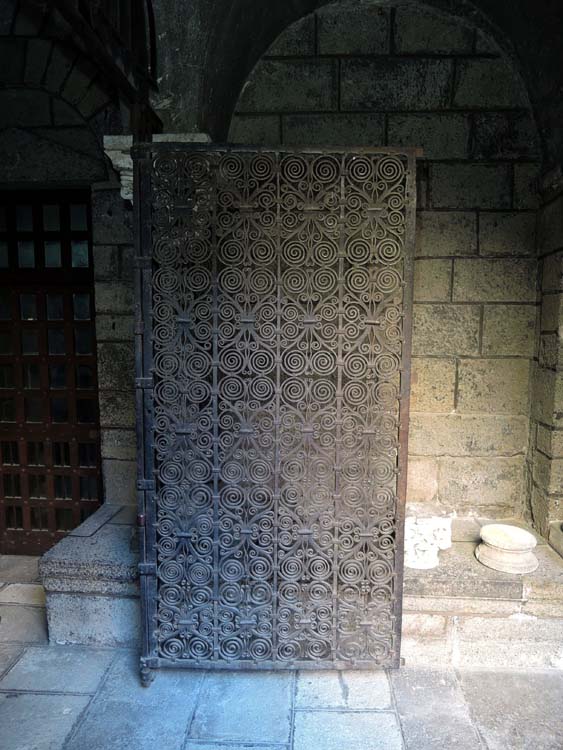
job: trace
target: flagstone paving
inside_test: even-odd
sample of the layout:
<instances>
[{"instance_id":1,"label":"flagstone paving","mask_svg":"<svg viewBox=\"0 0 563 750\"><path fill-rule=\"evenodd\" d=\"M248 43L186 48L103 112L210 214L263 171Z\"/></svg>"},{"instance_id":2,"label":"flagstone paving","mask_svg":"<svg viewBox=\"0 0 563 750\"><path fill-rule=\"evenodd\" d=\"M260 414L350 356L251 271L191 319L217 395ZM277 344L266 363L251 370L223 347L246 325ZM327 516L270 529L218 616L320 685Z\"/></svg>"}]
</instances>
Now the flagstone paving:
<instances>
[{"instance_id":1,"label":"flagstone paving","mask_svg":"<svg viewBox=\"0 0 563 750\"><path fill-rule=\"evenodd\" d=\"M3 580L0 564L0 750L251 750L533 750L561 750L563 746L563 671L533 670L480 671L405 667L393 672L361 672L357 671L243 672L185 670L162 670L148 689L139 686L137 654L132 650L48 645L42 595L38 589L31 562L20 566L24 575Z\"/></svg>"}]
</instances>

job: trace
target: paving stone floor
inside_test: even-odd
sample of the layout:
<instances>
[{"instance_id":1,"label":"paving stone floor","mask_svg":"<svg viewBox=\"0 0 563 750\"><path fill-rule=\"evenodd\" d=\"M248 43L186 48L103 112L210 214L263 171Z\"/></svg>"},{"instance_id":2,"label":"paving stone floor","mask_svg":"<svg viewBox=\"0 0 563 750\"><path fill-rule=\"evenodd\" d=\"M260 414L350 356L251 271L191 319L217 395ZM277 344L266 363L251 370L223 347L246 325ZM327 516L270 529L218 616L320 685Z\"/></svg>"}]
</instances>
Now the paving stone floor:
<instances>
[{"instance_id":1,"label":"paving stone floor","mask_svg":"<svg viewBox=\"0 0 563 750\"><path fill-rule=\"evenodd\" d=\"M563 750L563 671L482 671L404 668L395 672L357 672L243 673L184 671L162 671L148 690L139 686L136 654L127 650L47 645L43 597L32 559L19 559L17 575L0 556L0 750L251 750L532 750Z\"/></svg>"}]
</instances>

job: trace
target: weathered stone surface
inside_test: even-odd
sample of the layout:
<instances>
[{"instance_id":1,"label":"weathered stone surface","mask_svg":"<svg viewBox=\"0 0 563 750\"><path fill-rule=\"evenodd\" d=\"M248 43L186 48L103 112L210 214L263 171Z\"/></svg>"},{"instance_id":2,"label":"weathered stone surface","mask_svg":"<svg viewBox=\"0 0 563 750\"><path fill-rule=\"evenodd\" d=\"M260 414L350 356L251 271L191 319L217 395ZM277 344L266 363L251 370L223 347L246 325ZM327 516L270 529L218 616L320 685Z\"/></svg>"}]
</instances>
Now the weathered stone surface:
<instances>
[{"instance_id":1,"label":"weathered stone surface","mask_svg":"<svg viewBox=\"0 0 563 750\"><path fill-rule=\"evenodd\" d=\"M64 692L70 690L77 693L92 693L96 691L104 674L115 657L111 650L96 650L77 648L56 648L46 649L41 647L29 648L24 655L1 683L2 689L14 690L55 691Z\"/></svg>"},{"instance_id":2,"label":"weathered stone surface","mask_svg":"<svg viewBox=\"0 0 563 750\"><path fill-rule=\"evenodd\" d=\"M539 343L539 367L556 368L560 362L561 356L561 340L558 334L542 334Z\"/></svg>"},{"instance_id":3,"label":"weathered stone surface","mask_svg":"<svg viewBox=\"0 0 563 750\"><path fill-rule=\"evenodd\" d=\"M134 505L136 502L136 462L134 461L103 459L102 464L106 501L119 504L124 504Z\"/></svg>"},{"instance_id":4,"label":"weathered stone surface","mask_svg":"<svg viewBox=\"0 0 563 750\"><path fill-rule=\"evenodd\" d=\"M0 694L0 723L2 727L2 741L6 748L33 748L33 750L52 750L62 747L73 726L87 706L90 700L90 696L23 694Z\"/></svg>"},{"instance_id":5,"label":"weathered stone surface","mask_svg":"<svg viewBox=\"0 0 563 750\"><path fill-rule=\"evenodd\" d=\"M0 678L2 677L21 655L24 649L23 645L17 644L0 643Z\"/></svg>"},{"instance_id":6,"label":"weathered stone surface","mask_svg":"<svg viewBox=\"0 0 563 750\"><path fill-rule=\"evenodd\" d=\"M557 671L520 674L512 672L499 673L495 670L490 672L463 671L460 677L463 692L471 707L472 714L481 734L490 750L505 750L518 747L524 750L555 750L563 745L563 718L560 708L563 692L561 673ZM507 665L513 666L512 660Z\"/></svg>"},{"instance_id":7,"label":"weathered stone surface","mask_svg":"<svg viewBox=\"0 0 563 750\"><path fill-rule=\"evenodd\" d=\"M132 430L105 429L101 431L101 450L102 458L128 460L132 461L136 459L136 433Z\"/></svg>"},{"instance_id":8,"label":"weathered stone surface","mask_svg":"<svg viewBox=\"0 0 563 750\"><path fill-rule=\"evenodd\" d=\"M542 286L542 292L558 292L563 290L563 252L557 252L543 259Z\"/></svg>"},{"instance_id":9,"label":"weathered stone surface","mask_svg":"<svg viewBox=\"0 0 563 750\"><path fill-rule=\"evenodd\" d=\"M441 636L445 634L446 626L446 618L442 615L422 613L404 613L402 621L402 634L407 635L434 636Z\"/></svg>"},{"instance_id":10,"label":"weathered stone surface","mask_svg":"<svg viewBox=\"0 0 563 750\"><path fill-rule=\"evenodd\" d=\"M295 714L294 750L309 750L313 747L321 747L325 750L342 750L342 748L372 748L376 750L401 750L403 746L398 722L394 713L376 712L366 712L300 711Z\"/></svg>"},{"instance_id":11,"label":"weathered stone surface","mask_svg":"<svg viewBox=\"0 0 563 750\"><path fill-rule=\"evenodd\" d=\"M135 368L134 347L133 343L98 343L97 353L98 379L100 389L128 390L134 388L134 374Z\"/></svg>"},{"instance_id":12,"label":"weathered stone surface","mask_svg":"<svg viewBox=\"0 0 563 750\"><path fill-rule=\"evenodd\" d=\"M436 459L423 457L411 456L408 462L407 503L432 503L437 494L438 486L438 464Z\"/></svg>"},{"instance_id":13,"label":"weathered stone surface","mask_svg":"<svg viewBox=\"0 0 563 750\"><path fill-rule=\"evenodd\" d=\"M540 157L540 146L538 138L537 129L530 112L520 112L475 113L473 134L474 132L472 154L474 158L491 160L502 159L522 159L527 158L534 159Z\"/></svg>"},{"instance_id":14,"label":"weathered stone surface","mask_svg":"<svg viewBox=\"0 0 563 750\"><path fill-rule=\"evenodd\" d=\"M536 321L536 307L532 305L484 305L482 351L484 355L532 357L534 352Z\"/></svg>"},{"instance_id":15,"label":"weathered stone surface","mask_svg":"<svg viewBox=\"0 0 563 750\"><path fill-rule=\"evenodd\" d=\"M425 257L438 256L456 256L475 255L477 251L477 243L476 220L475 214L470 212L442 211L419 211L416 218L417 224L417 230L416 255Z\"/></svg>"},{"instance_id":16,"label":"weathered stone surface","mask_svg":"<svg viewBox=\"0 0 563 750\"><path fill-rule=\"evenodd\" d=\"M538 451L534 455L533 475L534 481L544 490L548 493L561 493L563 490L563 459L559 458L551 458Z\"/></svg>"},{"instance_id":17,"label":"weathered stone surface","mask_svg":"<svg viewBox=\"0 0 563 750\"><path fill-rule=\"evenodd\" d=\"M523 164L514 164L514 209L534 209L538 207L539 203L539 196L537 186L537 182L540 171L540 167L538 163Z\"/></svg>"},{"instance_id":18,"label":"weathered stone surface","mask_svg":"<svg viewBox=\"0 0 563 750\"><path fill-rule=\"evenodd\" d=\"M17 39L13 37L5 37L0 40L0 68L2 71L2 83L6 85L21 83L22 75L24 68L25 42L21 39Z\"/></svg>"},{"instance_id":19,"label":"weathered stone surface","mask_svg":"<svg viewBox=\"0 0 563 750\"><path fill-rule=\"evenodd\" d=\"M117 428L122 427L134 429L135 425L135 398L133 392L125 392L99 391L100 423L101 427L112 427Z\"/></svg>"},{"instance_id":20,"label":"weathered stone surface","mask_svg":"<svg viewBox=\"0 0 563 750\"><path fill-rule=\"evenodd\" d=\"M391 696L388 678L385 672L370 672L361 670L331 671L304 671L298 673L295 698L295 706L299 709L319 709L380 710L389 708L391 704Z\"/></svg>"},{"instance_id":21,"label":"weathered stone surface","mask_svg":"<svg viewBox=\"0 0 563 750\"><path fill-rule=\"evenodd\" d=\"M524 417L493 415L423 414L415 413L411 415L409 434L409 451L412 455L425 456L512 456L526 451L528 432L528 420Z\"/></svg>"},{"instance_id":22,"label":"weathered stone surface","mask_svg":"<svg viewBox=\"0 0 563 750\"><path fill-rule=\"evenodd\" d=\"M27 126L42 126L51 124L50 101L48 94L42 91L19 89L6 89L0 92L0 128Z\"/></svg>"},{"instance_id":23,"label":"weathered stone surface","mask_svg":"<svg viewBox=\"0 0 563 750\"><path fill-rule=\"evenodd\" d=\"M467 108L527 108L528 100L523 84L512 67L504 59L475 59L460 61L458 65L457 85L454 100L455 106Z\"/></svg>"},{"instance_id":24,"label":"weathered stone surface","mask_svg":"<svg viewBox=\"0 0 563 750\"><path fill-rule=\"evenodd\" d=\"M498 518L516 514L522 504L525 496L524 475L524 457L503 458L499 457L489 458L448 457L441 460L439 474L439 499L444 507L461 513L484 508L486 513L491 514L491 509L498 509Z\"/></svg>"},{"instance_id":25,"label":"weathered stone surface","mask_svg":"<svg viewBox=\"0 0 563 750\"><path fill-rule=\"evenodd\" d=\"M360 7L346 6L342 7L337 3L325 7L320 10L317 16L318 53L322 55L341 54L345 55L364 54L386 54L389 50L389 10L367 5Z\"/></svg>"},{"instance_id":26,"label":"weathered stone surface","mask_svg":"<svg viewBox=\"0 0 563 750\"><path fill-rule=\"evenodd\" d=\"M96 313L125 314L131 314L134 309L134 296L133 291L129 285L119 281L104 282L96 282L95 287L95 297Z\"/></svg>"},{"instance_id":27,"label":"weathered stone surface","mask_svg":"<svg viewBox=\"0 0 563 750\"><path fill-rule=\"evenodd\" d=\"M511 182L510 168L503 164L490 165L472 164L436 164L432 165L431 174L432 196L432 204L434 208L459 208L506 209L510 208Z\"/></svg>"},{"instance_id":28,"label":"weathered stone surface","mask_svg":"<svg viewBox=\"0 0 563 750\"><path fill-rule=\"evenodd\" d=\"M384 143L385 121L383 115L374 113L366 114L360 113L332 114L326 114L288 115L283 117L283 139L285 145L364 146L376 146Z\"/></svg>"},{"instance_id":29,"label":"weathered stone surface","mask_svg":"<svg viewBox=\"0 0 563 750\"><path fill-rule=\"evenodd\" d=\"M540 254L546 254L563 248L563 196L560 196L543 207L540 213L538 246Z\"/></svg>"},{"instance_id":30,"label":"weathered stone surface","mask_svg":"<svg viewBox=\"0 0 563 750\"><path fill-rule=\"evenodd\" d=\"M45 595L43 587L39 584L25 583L11 583L0 590L0 603L5 603L34 606L45 607Z\"/></svg>"},{"instance_id":31,"label":"weathered stone surface","mask_svg":"<svg viewBox=\"0 0 563 750\"><path fill-rule=\"evenodd\" d=\"M140 686L138 654L126 652L118 655L109 672L108 677L83 721L66 744L67 750L95 750L100 747L106 750L123 750L130 747L139 750L162 747L178 750L182 749L189 720L193 715L204 676L200 670L163 670L148 690Z\"/></svg>"},{"instance_id":32,"label":"weathered stone surface","mask_svg":"<svg viewBox=\"0 0 563 750\"><path fill-rule=\"evenodd\" d=\"M119 190L95 190L92 195L92 215L93 237L94 244L108 245L123 244L129 244L133 243L132 222L132 206L127 207L120 195Z\"/></svg>"},{"instance_id":33,"label":"weathered stone surface","mask_svg":"<svg viewBox=\"0 0 563 750\"><path fill-rule=\"evenodd\" d=\"M541 321L540 323L542 332L551 331L558 331L561 322L561 304L562 298L559 293L548 293L542 295L541 312Z\"/></svg>"},{"instance_id":34,"label":"weathered stone surface","mask_svg":"<svg viewBox=\"0 0 563 750\"><path fill-rule=\"evenodd\" d=\"M235 115L232 120L229 135L229 141L233 143L239 143L253 145L278 145L280 142L280 118L276 115Z\"/></svg>"},{"instance_id":35,"label":"weathered stone surface","mask_svg":"<svg viewBox=\"0 0 563 750\"><path fill-rule=\"evenodd\" d=\"M315 54L315 19L314 14L310 14L295 22L282 32L268 49L265 56L306 56Z\"/></svg>"},{"instance_id":36,"label":"weathered stone surface","mask_svg":"<svg viewBox=\"0 0 563 750\"><path fill-rule=\"evenodd\" d=\"M441 515L422 514L408 515L405 520L404 541L404 564L407 569L429 569L439 567L439 552L451 547L451 534L452 518Z\"/></svg>"},{"instance_id":37,"label":"weathered stone surface","mask_svg":"<svg viewBox=\"0 0 563 750\"><path fill-rule=\"evenodd\" d=\"M53 123L55 126L78 125L84 125L85 122L83 117L78 111L62 100L53 98L51 103L53 114Z\"/></svg>"},{"instance_id":38,"label":"weathered stone surface","mask_svg":"<svg viewBox=\"0 0 563 750\"><path fill-rule=\"evenodd\" d=\"M471 53L473 44L473 29L463 25L456 19L419 8L399 5L396 9L395 22L395 48L397 53L422 53L429 52L433 54L462 53Z\"/></svg>"},{"instance_id":39,"label":"weathered stone surface","mask_svg":"<svg viewBox=\"0 0 563 750\"><path fill-rule=\"evenodd\" d=\"M17 555L19 556L0 556L0 582L29 583L37 583L39 580L38 567L38 558L34 556Z\"/></svg>"},{"instance_id":40,"label":"weathered stone surface","mask_svg":"<svg viewBox=\"0 0 563 750\"><path fill-rule=\"evenodd\" d=\"M563 430L555 430L545 427L544 425L538 424L537 429L537 445L538 449L548 456L555 458L563 458Z\"/></svg>"},{"instance_id":41,"label":"weathered stone surface","mask_svg":"<svg viewBox=\"0 0 563 750\"><path fill-rule=\"evenodd\" d=\"M407 667L393 672L390 677L403 732L406 750L424 750L434 748L456 748L460 750L474 750L480 746L480 741L472 722L469 707L464 698L452 669L445 669L446 665L442 662L442 668L437 669L439 661L431 665L432 669L409 668L410 659Z\"/></svg>"},{"instance_id":42,"label":"weathered stone surface","mask_svg":"<svg viewBox=\"0 0 563 750\"><path fill-rule=\"evenodd\" d=\"M6 604L0 604L0 642L43 643L47 641L47 626L44 608Z\"/></svg>"},{"instance_id":43,"label":"weathered stone surface","mask_svg":"<svg viewBox=\"0 0 563 750\"><path fill-rule=\"evenodd\" d=\"M94 245L93 250L94 274L96 280L115 280L119 274L118 251L117 247L109 245Z\"/></svg>"},{"instance_id":44,"label":"weathered stone surface","mask_svg":"<svg viewBox=\"0 0 563 750\"><path fill-rule=\"evenodd\" d=\"M423 148L425 159L463 159L468 157L469 130L470 126L469 120L465 115L447 114L411 114L399 115L391 114L388 118L388 145L393 146L414 147Z\"/></svg>"},{"instance_id":45,"label":"weathered stone surface","mask_svg":"<svg viewBox=\"0 0 563 750\"><path fill-rule=\"evenodd\" d=\"M187 735L190 740L240 741L286 743L290 735L290 706L293 681L289 673L263 672L259 674L250 672L239 672L235 682L227 672L216 671L206 674L198 704ZM267 694L268 700L263 699Z\"/></svg>"},{"instance_id":46,"label":"weathered stone surface","mask_svg":"<svg viewBox=\"0 0 563 750\"><path fill-rule=\"evenodd\" d=\"M530 366L527 359L468 359L459 361L458 371L457 410L463 413L485 412L491 414L528 414L528 401Z\"/></svg>"},{"instance_id":47,"label":"weathered stone surface","mask_svg":"<svg viewBox=\"0 0 563 750\"><path fill-rule=\"evenodd\" d=\"M441 302L449 300L451 292L452 260L418 259L415 262L414 285L414 302Z\"/></svg>"},{"instance_id":48,"label":"weathered stone surface","mask_svg":"<svg viewBox=\"0 0 563 750\"><path fill-rule=\"evenodd\" d=\"M535 261L531 259L500 259L456 259L454 263L453 300L463 302L536 302L536 270Z\"/></svg>"},{"instance_id":49,"label":"weathered stone surface","mask_svg":"<svg viewBox=\"0 0 563 750\"><path fill-rule=\"evenodd\" d=\"M478 355L479 344L480 309L472 305L418 304L414 306L413 315L414 330L413 335L413 354L417 356L426 355L446 356L457 355Z\"/></svg>"},{"instance_id":50,"label":"weathered stone surface","mask_svg":"<svg viewBox=\"0 0 563 750\"><path fill-rule=\"evenodd\" d=\"M62 89L62 95L64 99L73 104L78 104L83 98L88 88L96 76L97 70L95 66L88 60L84 58L79 58L73 67Z\"/></svg>"},{"instance_id":51,"label":"weathered stone surface","mask_svg":"<svg viewBox=\"0 0 563 750\"><path fill-rule=\"evenodd\" d=\"M479 227L480 255L534 255L536 246L536 214L531 212L503 213L481 213Z\"/></svg>"},{"instance_id":52,"label":"weathered stone surface","mask_svg":"<svg viewBox=\"0 0 563 750\"><path fill-rule=\"evenodd\" d=\"M441 60L381 57L377 59L343 59L341 69L341 107L346 110L391 109L401 110L436 109L446 106L449 94L452 71L451 60ZM379 83L375 88L374 79Z\"/></svg>"},{"instance_id":53,"label":"weathered stone surface","mask_svg":"<svg viewBox=\"0 0 563 750\"><path fill-rule=\"evenodd\" d=\"M65 81L73 66L76 54L72 47L64 47L61 45L55 45L48 66L45 77L45 83L47 88L52 91L61 91Z\"/></svg>"},{"instance_id":54,"label":"weathered stone surface","mask_svg":"<svg viewBox=\"0 0 563 750\"><path fill-rule=\"evenodd\" d=\"M257 65L242 92L237 105L237 112L260 112L333 110L337 110L337 72L336 61L317 59L297 61L262 59Z\"/></svg>"},{"instance_id":55,"label":"weathered stone surface","mask_svg":"<svg viewBox=\"0 0 563 750\"><path fill-rule=\"evenodd\" d=\"M456 373L456 364L454 359L430 358L421 358L417 357L412 360L411 383L411 410L417 412L451 412L454 408Z\"/></svg>"},{"instance_id":56,"label":"weathered stone surface","mask_svg":"<svg viewBox=\"0 0 563 750\"><path fill-rule=\"evenodd\" d=\"M52 45L51 40L36 38L28 40L24 80L29 84L39 85L44 75L51 50Z\"/></svg>"},{"instance_id":57,"label":"weathered stone surface","mask_svg":"<svg viewBox=\"0 0 563 750\"><path fill-rule=\"evenodd\" d=\"M547 425L558 427L563 426L563 411L561 411L561 404L563 404L563 374L535 366L532 380L533 384L531 402L532 416Z\"/></svg>"},{"instance_id":58,"label":"weathered stone surface","mask_svg":"<svg viewBox=\"0 0 563 750\"><path fill-rule=\"evenodd\" d=\"M508 615L521 611L522 604L519 599L508 600L474 597L476 598L464 598L456 596L455 582L452 586L452 596L433 596L429 594L425 596L405 596L403 602L403 608L405 612L438 612L446 615L475 614L498 615Z\"/></svg>"},{"instance_id":59,"label":"weathered stone surface","mask_svg":"<svg viewBox=\"0 0 563 750\"><path fill-rule=\"evenodd\" d=\"M98 342L109 341L125 341L132 342L134 335L134 319L133 315L126 315L96 314L96 334Z\"/></svg>"},{"instance_id":60,"label":"weathered stone surface","mask_svg":"<svg viewBox=\"0 0 563 750\"><path fill-rule=\"evenodd\" d=\"M130 597L110 596L100 596L70 593L49 592L47 609L50 643L137 647L140 641L140 608L138 599Z\"/></svg>"}]
</instances>

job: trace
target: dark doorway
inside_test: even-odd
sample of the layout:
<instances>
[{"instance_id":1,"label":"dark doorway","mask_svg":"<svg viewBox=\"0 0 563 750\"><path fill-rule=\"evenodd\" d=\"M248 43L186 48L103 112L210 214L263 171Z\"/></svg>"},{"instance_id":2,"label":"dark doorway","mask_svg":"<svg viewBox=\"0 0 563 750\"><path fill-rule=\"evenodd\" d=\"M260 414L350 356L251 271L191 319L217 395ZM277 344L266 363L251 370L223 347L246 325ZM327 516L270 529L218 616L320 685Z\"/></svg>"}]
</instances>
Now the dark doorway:
<instances>
[{"instance_id":1,"label":"dark doorway","mask_svg":"<svg viewBox=\"0 0 563 750\"><path fill-rule=\"evenodd\" d=\"M0 519L0 554L42 554L97 509L101 501L101 484L90 203L87 191L0 192L0 424L1 456Z\"/></svg>"}]
</instances>

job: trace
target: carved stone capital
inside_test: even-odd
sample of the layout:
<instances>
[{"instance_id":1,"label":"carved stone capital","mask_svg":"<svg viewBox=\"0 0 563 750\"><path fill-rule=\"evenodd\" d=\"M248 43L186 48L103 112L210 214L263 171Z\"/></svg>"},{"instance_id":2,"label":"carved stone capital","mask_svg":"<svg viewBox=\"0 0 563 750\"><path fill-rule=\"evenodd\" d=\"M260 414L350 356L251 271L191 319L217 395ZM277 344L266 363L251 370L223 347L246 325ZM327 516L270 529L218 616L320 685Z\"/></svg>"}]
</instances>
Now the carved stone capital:
<instances>
[{"instance_id":1,"label":"carved stone capital","mask_svg":"<svg viewBox=\"0 0 563 750\"><path fill-rule=\"evenodd\" d=\"M405 567L417 569L429 569L439 566L439 550L451 548L452 522L452 517L431 517L423 518L410 516L405 519Z\"/></svg>"}]
</instances>

